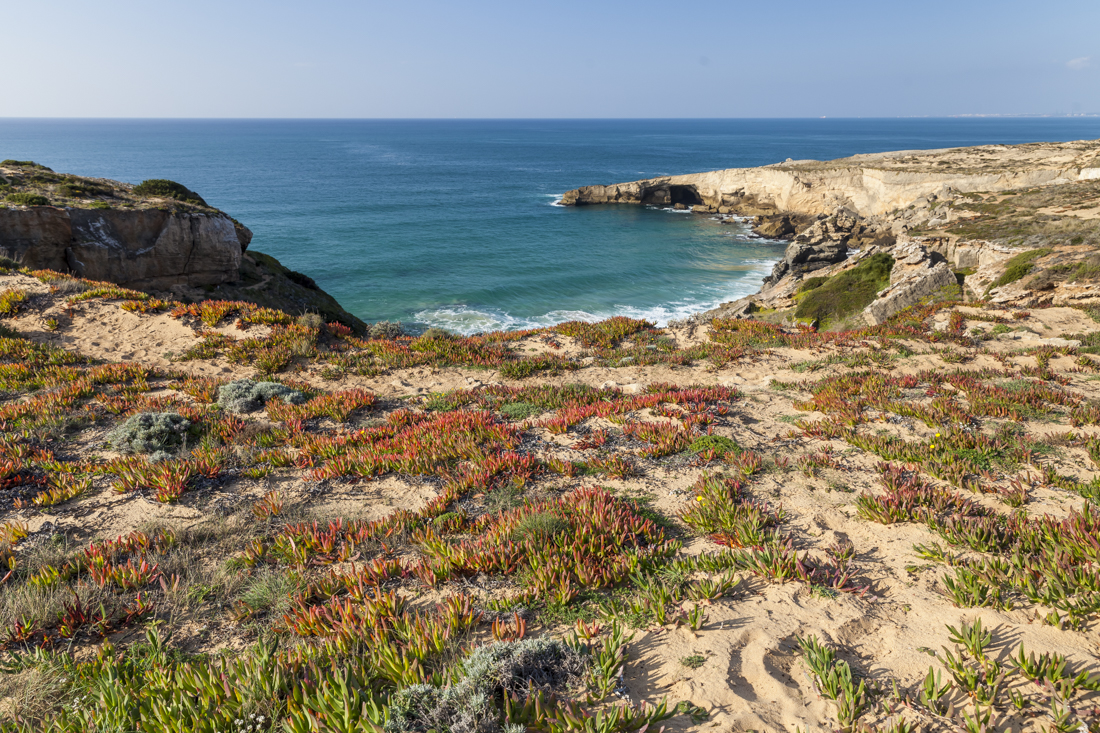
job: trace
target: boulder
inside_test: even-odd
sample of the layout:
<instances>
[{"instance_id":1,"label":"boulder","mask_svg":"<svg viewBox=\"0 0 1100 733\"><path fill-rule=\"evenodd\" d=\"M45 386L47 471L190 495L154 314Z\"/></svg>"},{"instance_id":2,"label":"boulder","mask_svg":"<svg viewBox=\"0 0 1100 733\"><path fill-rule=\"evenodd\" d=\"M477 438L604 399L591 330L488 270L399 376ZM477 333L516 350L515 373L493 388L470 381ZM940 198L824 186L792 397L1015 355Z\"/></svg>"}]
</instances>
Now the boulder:
<instances>
[{"instance_id":1,"label":"boulder","mask_svg":"<svg viewBox=\"0 0 1100 733\"><path fill-rule=\"evenodd\" d=\"M833 241L817 244L796 241L787 246L783 259L776 263L770 276L764 278L764 284L768 285L776 283L785 276L789 274L798 275L814 271L845 260L847 256L848 249L847 244L841 241Z\"/></svg>"},{"instance_id":2,"label":"boulder","mask_svg":"<svg viewBox=\"0 0 1100 733\"><path fill-rule=\"evenodd\" d=\"M776 239L787 238L795 234L796 228L788 214L773 216L757 216L754 222L753 230L758 236Z\"/></svg>"},{"instance_id":3,"label":"boulder","mask_svg":"<svg viewBox=\"0 0 1100 733\"><path fill-rule=\"evenodd\" d=\"M171 212L158 209L90 209L46 207L33 207L26 209L0 209L0 253L33 268L72 272L81 277L112 282L138 289L166 289L178 285L199 287L238 280L242 254L251 239L251 231L222 213Z\"/></svg>"},{"instance_id":4,"label":"boulder","mask_svg":"<svg viewBox=\"0 0 1100 733\"><path fill-rule=\"evenodd\" d=\"M858 225L860 218L857 213L846 207L842 207L837 210L832 219L832 223L836 231L841 232L852 232L854 228Z\"/></svg>"}]
</instances>

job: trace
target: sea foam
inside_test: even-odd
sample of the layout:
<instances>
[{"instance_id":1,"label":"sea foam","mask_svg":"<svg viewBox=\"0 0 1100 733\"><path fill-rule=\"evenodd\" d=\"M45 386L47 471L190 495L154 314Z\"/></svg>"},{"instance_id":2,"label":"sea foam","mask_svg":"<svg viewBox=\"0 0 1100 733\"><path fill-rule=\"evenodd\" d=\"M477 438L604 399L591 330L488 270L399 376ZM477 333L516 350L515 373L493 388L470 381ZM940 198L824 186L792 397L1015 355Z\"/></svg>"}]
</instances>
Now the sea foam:
<instances>
[{"instance_id":1,"label":"sea foam","mask_svg":"<svg viewBox=\"0 0 1100 733\"><path fill-rule=\"evenodd\" d=\"M444 329L458 334L467 335L501 330L508 331L550 327L568 321L594 322L617 316L648 320L663 328L671 321L681 320L691 315L714 308L723 303L750 295L758 290L762 279L771 269L777 259L745 259L744 264L747 268L737 280L676 300L648 307L639 307L624 304L596 312L580 310L554 310L540 315L528 316L515 316L502 310L485 307L476 307L462 304L422 310L413 315L416 324Z\"/></svg>"}]
</instances>

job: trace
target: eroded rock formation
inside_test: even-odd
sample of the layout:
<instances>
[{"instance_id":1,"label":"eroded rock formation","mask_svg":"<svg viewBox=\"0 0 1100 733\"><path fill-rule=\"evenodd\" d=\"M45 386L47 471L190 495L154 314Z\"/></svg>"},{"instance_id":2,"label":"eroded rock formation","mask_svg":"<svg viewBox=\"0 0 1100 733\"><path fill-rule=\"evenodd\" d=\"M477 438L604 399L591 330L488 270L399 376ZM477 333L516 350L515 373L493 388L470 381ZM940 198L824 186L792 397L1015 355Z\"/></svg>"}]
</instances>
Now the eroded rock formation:
<instances>
[{"instance_id":1,"label":"eroded rock formation","mask_svg":"<svg viewBox=\"0 0 1100 733\"><path fill-rule=\"evenodd\" d=\"M790 242L757 294L692 317L696 321L719 317L751 317L762 310L787 318L793 317L803 276L830 277L858 264L859 258L883 251L896 259L890 283L863 312L863 319L875 324L912 305L941 297L989 298L996 302L1100 304L1100 286L1086 280L1100 281L1100 258L1092 262L1100 237L1100 140L882 153L828 161L792 161L755 168L725 170L579 188L564 195L563 203L570 205L623 203L688 209L734 223L751 216L755 234ZM1057 253L1039 262L1044 273L1041 298L1033 292L1031 279L1002 283L1008 262L1016 255L1040 248Z\"/></svg>"},{"instance_id":2,"label":"eroded rock formation","mask_svg":"<svg viewBox=\"0 0 1100 733\"><path fill-rule=\"evenodd\" d=\"M918 242L909 242L896 248L894 252L895 261L890 273L890 286L878 293L877 299L867 306L862 314L869 325L878 325L895 314L957 284L955 273L943 255L930 251Z\"/></svg>"},{"instance_id":3,"label":"eroded rock formation","mask_svg":"<svg viewBox=\"0 0 1100 733\"><path fill-rule=\"evenodd\" d=\"M762 167L734 169L656 178L624 183L585 186L565 193L562 203L568 205L619 203L665 205L705 206L708 211L749 215L773 212L830 215L843 206L866 218L905 208L919 199L951 192L1001 191L1100 178L1100 140L1011 146L998 145L927 151L901 151L857 156L831 161L791 161Z\"/></svg>"},{"instance_id":4,"label":"eroded rock formation","mask_svg":"<svg viewBox=\"0 0 1100 733\"><path fill-rule=\"evenodd\" d=\"M239 279L241 256L251 239L251 232L222 213L197 213L151 209L95 209L36 206L37 207L0 209L0 253L32 268L71 272L85 278L109 281L140 289L166 289L180 284L193 287L219 284Z\"/></svg>"}]
</instances>

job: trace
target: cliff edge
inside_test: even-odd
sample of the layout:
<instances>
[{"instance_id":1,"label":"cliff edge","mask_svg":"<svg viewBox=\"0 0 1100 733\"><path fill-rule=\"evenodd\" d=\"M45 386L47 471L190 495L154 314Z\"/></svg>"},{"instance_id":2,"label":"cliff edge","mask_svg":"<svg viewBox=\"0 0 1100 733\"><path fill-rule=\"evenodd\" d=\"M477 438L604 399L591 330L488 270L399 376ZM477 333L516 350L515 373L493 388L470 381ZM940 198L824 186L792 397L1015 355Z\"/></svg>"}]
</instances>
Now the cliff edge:
<instances>
[{"instance_id":1,"label":"cliff edge","mask_svg":"<svg viewBox=\"0 0 1100 733\"><path fill-rule=\"evenodd\" d=\"M167 180L147 181L136 186L118 181L61 174L29 161L0 161L0 254L33 269L49 269L95 280L110 281L136 289L166 289L176 286L200 287L238 281L242 254L253 236L249 230L183 186Z\"/></svg>"},{"instance_id":2,"label":"cliff edge","mask_svg":"<svg viewBox=\"0 0 1100 733\"><path fill-rule=\"evenodd\" d=\"M700 206L715 212L752 215L780 211L811 215L830 214L843 206L864 217L880 215L908 206L920 198L945 192L988 192L1100 179L1100 140L1059 143L1038 143L1012 146L998 145L919 151L899 151L855 156L829 161L789 161L766 166L661 177L626 183L585 186L565 193L562 203L566 205L617 203L689 207Z\"/></svg>"},{"instance_id":3,"label":"cliff edge","mask_svg":"<svg viewBox=\"0 0 1100 733\"><path fill-rule=\"evenodd\" d=\"M28 270L50 270L94 281L104 281L189 302L215 298L249 302L291 313L315 313L361 332L367 324L347 311L308 276L285 268L271 256L248 250L253 232L227 214L209 205L199 194L178 183L160 178L136 184L57 173L32 161L0 160L0 256Z\"/></svg>"},{"instance_id":4,"label":"cliff edge","mask_svg":"<svg viewBox=\"0 0 1100 733\"><path fill-rule=\"evenodd\" d=\"M874 325L911 306L932 300L981 299L1032 305L1100 305L1100 177L1100 140L880 153L827 161L792 161L756 168L724 170L577 189L564 194L563 203L570 205L617 203L675 207L717 217L730 224L748 215L757 234L790 242L758 294L727 304L694 318L747 317L815 323L824 328L846 328L858 321Z\"/></svg>"}]
</instances>

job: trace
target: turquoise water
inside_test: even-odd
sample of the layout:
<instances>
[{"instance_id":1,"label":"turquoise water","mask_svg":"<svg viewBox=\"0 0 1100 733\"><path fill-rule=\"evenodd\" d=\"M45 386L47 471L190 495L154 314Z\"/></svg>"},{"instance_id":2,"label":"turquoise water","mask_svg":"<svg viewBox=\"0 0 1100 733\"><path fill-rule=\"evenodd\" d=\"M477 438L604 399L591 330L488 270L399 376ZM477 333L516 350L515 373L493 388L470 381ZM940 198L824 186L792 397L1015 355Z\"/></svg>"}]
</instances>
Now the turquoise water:
<instances>
[{"instance_id":1,"label":"turquoise water","mask_svg":"<svg viewBox=\"0 0 1100 733\"><path fill-rule=\"evenodd\" d=\"M177 179L249 226L256 233L252 246L313 277L349 310L368 321L399 320L421 326L436 325L463 332L544 325L575 318L594 319L619 314L650 318L660 323L754 292L785 245L752 238L747 228L689 214L632 207L566 208L552 205L562 192L577 186L806 158L826 159L867 152L1100 137L1100 118L1060 119L806 120L289 121L271 120L0 120L0 158L32 159L56 170L135 182L154 177Z\"/></svg>"}]
</instances>

